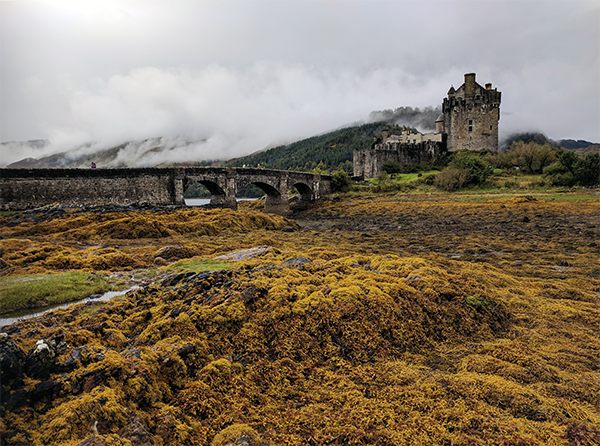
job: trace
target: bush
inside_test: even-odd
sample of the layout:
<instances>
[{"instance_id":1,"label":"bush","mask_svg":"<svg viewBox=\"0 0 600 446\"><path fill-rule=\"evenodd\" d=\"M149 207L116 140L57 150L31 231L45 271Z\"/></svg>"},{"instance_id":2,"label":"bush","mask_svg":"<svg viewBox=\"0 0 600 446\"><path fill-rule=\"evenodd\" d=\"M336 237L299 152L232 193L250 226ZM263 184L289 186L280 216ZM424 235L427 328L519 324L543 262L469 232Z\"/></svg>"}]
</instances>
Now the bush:
<instances>
[{"instance_id":1,"label":"bush","mask_svg":"<svg viewBox=\"0 0 600 446\"><path fill-rule=\"evenodd\" d=\"M333 174L332 181L332 186L334 191L344 192L348 190L350 186L350 181L347 173L343 170L339 170Z\"/></svg>"},{"instance_id":2,"label":"bush","mask_svg":"<svg viewBox=\"0 0 600 446\"><path fill-rule=\"evenodd\" d=\"M596 153L594 154L589 154L577 162L575 172L576 181L583 186L593 186L600 185L600 154Z\"/></svg>"},{"instance_id":3,"label":"bush","mask_svg":"<svg viewBox=\"0 0 600 446\"><path fill-rule=\"evenodd\" d=\"M434 185L438 188L447 191L455 191L460 189L468 180L468 173L464 169L460 169L454 166L449 166L441 172L435 176Z\"/></svg>"},{"instance_id":4,"label":"bush","mask_svg":"<svg viewBox=\"0 0 600 446\"><path fill-rule=\"evenodd\" d=\"M578 184L584 186L594 186L600 184L600 154L588 154L585 158L580 158L576 153L566 150L562 150L557 153L558 161L544 169L544 176L553 186L565 186L570 187Z\"/></svg>"},{"instance_id":5,"label":"bush","mask_svg":"<svg viewBox=\"0 0 600 446\"><path fill-rule=\"evenodd\" d=\"M382 166L382 170L388 173L389 174L401 173L403 169L402 165L399 162L392 160L388 161L386 161Z\"/></svg>"},{"instance_id":6,"label":"bush","mask_svg":"<svg viewBox=\"0 0 600 446\"><path fill-rule=\"evenodd\" d=\"M485 182L493 170L484 160L477 155L466 153L461 153L456 156L450 165L460 170L462 170L467 174L465 184L481 184Z\"/></svg>"}]
</instances>

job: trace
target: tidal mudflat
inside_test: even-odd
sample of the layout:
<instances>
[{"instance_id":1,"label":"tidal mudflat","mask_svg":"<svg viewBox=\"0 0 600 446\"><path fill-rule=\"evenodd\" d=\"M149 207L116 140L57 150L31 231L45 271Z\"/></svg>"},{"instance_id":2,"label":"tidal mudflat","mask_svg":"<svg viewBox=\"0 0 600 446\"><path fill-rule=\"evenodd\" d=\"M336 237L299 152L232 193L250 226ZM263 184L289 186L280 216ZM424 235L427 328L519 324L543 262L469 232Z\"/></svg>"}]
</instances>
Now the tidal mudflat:
<instances>
[{"instance_id":1,"label":"tidal mudflat","mask_svg":"<svg viewBox=\"0 0 600 446\"><path fill-rule=\"evenodd\" d=\"M143 286L109 302L77 305L5 327L0 342L2 353L2 440L7 444L65 445L140 444L223 445L240 440L253 445L305 444L588 445L600 443L600 270L598 266L599 200L592 194L585 196L515 196L476 198L453 195L346 196L293 211L287 218L260 213L257 202L245 204L241 211L185 209L103 213L51 212L28 219L19 214L3 217L0 244L3 276L76 272L120 277L124 284L143 277ZM213 262L223 262L215 271L207 266Z\"/></svg>"}]
</instances>

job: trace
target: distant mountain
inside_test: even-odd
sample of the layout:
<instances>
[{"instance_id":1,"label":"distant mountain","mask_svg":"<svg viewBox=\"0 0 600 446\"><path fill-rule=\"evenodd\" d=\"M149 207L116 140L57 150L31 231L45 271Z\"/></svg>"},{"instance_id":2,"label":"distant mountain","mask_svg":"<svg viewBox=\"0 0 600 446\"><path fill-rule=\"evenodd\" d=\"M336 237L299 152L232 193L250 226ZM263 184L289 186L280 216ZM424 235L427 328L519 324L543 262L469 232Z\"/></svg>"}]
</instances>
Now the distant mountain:
<instances>
[{"instance_id":1,"label":"distant mountain","mask_svg":"<svg viewBox=\"0 0 600 446\"><path fill-rule=\"evenodd\" d=\"M545 134L537 132L524 132L512 134L500 142L500 150L505 150L509 148L513 142L522 142L527 143L534 142L541 145L548 143L553 146L558 147L558 143L548 138Z\"/></svg>"},{"instance_id":2,"label":"distant mountain","mask_svg":"<svg viewBox=\"0 0 600 446\"><path fill-rule=\"evenodd\" d=\"M586 147L580 148L575 149L574 152L578 154L579 156L583 156L596 153L596 154L600 154L600 144L593 144Z\"/></svg>"},{"instance_id":3,"label":"distant mountain","mask_svg":"<svg viewBox=\"0 0 600 446\"><path fill-rule=\"evenodd\" d=\"M222 160L198 161L193 159L200 153L206 153L205 140L191 141L176 138L162 137L130 142L111 147L90 143L59 153L36 157L36 153L49 153L52 148L49 140L39 140L1 143L2 153L19 153L26 157L7 166L14 168L88 168L93 161L98 167L148 167L177 165L190 166L206 166L218 163L233 167L250 166L260 166L277 169L310 171L318 167L324 170L333 171L341 168L351 173L353 152L370 148L374 137L385 128L406 127L426 132L434 130L437 117L442 113L440 108L427 107L423 109L408 107L400 107L394 110L371 111L366 124L357 124L288 144L264 148L248 155L226 161ZM499 144L502 151L516 141L544 143L574 151L580 155L600 152L599 145L588 141L567 139L554 141L538 131L511 135Z\"/></svg>"},{"instance_id":4,"label":"distant mountain","mask_svg":"<svg viewBox=\"0 0 600 446\"><path fill-rule=\"evenodd\" d=\"M188 159L193 148L204 143L204 140L196 141L187 141L174 138L152 138L141 141L134 141L107 148L101 146L97 144L86 144L75 148L69 151L52 154L35 159L30 157L10 164L6 167L17 168L88 168L93 161L98 167L110 168L121 167L150 167L165 164L165 159L183 162L194 163ZM12 150L18 150L17 146L7 146ZM6 145L15 143L2 143Z\"/></svg>"},{"instance_id":5,"label":"distant mountain","mask_svg":"<svg viewBox=\"0 0 600 446\"><path fill-rule=\"evenodd\" d=\"M564 139L558 141L558 145L566 149L571 150L584 149L594 145L594 143L588 141L582 140Z\"/></svg>"},{"instance_id":6,"label":"distant mountain","mask_svg":"<svg viewBox=\"0 0 600 446\"><path fill-rule=\"evenodd\" d=\"M557 141L552 140L542 133L536 132L524 132L522 133L512 134L500 143L501 150L506 150L513 142L520 141L527 143L534 142L542 145L547 143L555 147L561 147L565 149L575 151L578 155L583 156L589 153L599 153L600 151L598 143L593 143L589 141L582 140L564 139Z\"/></svg>"}]
</instances>

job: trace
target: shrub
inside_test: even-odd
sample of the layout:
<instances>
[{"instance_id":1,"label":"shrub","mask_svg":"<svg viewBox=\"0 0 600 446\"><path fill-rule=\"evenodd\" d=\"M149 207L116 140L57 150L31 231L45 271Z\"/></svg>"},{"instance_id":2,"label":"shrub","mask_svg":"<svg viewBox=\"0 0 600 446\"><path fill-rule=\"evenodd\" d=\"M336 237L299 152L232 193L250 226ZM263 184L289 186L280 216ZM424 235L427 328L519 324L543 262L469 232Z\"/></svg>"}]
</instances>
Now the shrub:
<instances>
[{"instance_id":1,"label":"shrub","mask_svg":"<svg viewBox=\"0 0 600 446\"><path fill-rule=\"evenodd\" d=\"M454 158L447 168L437 175L434 181L435 186L443 190L450 191L454 191L459 189L465 185L472 184L478 185L484 183L492 172L493 168L478 155L470 153L459 153Z\"/></svg>"},{"instance_id":2,"label":"shrub","mask_svg":"<svg viewBox=\"0 0 600 446\"><path fill-rule=\"evenodd\" d=\"M455 191L459 189L467 182L468 176L466 171L453 166L449 166L441 172L435 176L434 185L438 188L447 191Z\"/></svg>"},{"instance_id":3,"label":"shrub","mask_svg":"<svg viewBox=\"0 0 600 446\"><path fill-rule=\"evenodd\" d=\"M461 153L456 156L450 165L466 172L467 176L465 184L481 184L485 182L493 170L482 158L477 155L467 153L463 154Z\"/></svg>"},{"instance_id":4,"label":"shrub","mask_svg":"<svg viewBox=\"0 0 600 446\"><path fill-rule=\"evenodd\" d=\"M583 186L594 186L600 184L600 154L596 153L594 154L589 154L577 162L575 172L576 181Z\"/></svg>"},{"instance_id":5,"label":"shrub","mask_svg":"<svg viewBox=\"0 0 600 446\"><path fill-rule=\"evenodd\" d=\"M388 173L389 174L401 173L403 168L402 169L402 165L398 162L393 160L390 160L385 162L382 166L382 170Z\"/></svg>"},{"instance_id":6,"label":"shrub","mask_svg":"<svg viewBox=\"0 0 600 446\"><path fill-rule=\"evenodd\" d=\"M342 170L339 170L333 174L332 181L333 190L342 192L348 190L350 185L350 181L346 172Z\"/></svg>"}]
</instances>

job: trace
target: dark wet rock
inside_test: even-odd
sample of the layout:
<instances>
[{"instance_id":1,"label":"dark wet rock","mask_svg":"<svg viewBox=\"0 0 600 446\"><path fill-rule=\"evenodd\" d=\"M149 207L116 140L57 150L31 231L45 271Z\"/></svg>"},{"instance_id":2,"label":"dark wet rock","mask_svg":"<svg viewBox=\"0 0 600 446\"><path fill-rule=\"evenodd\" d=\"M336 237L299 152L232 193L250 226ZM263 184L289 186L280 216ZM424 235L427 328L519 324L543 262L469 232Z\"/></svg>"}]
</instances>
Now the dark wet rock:
<instances>
[{"instance_id":1,"label":"dark wet rock","mask_svg":"<svg viewBox=\"0 0 600 446\"><path fill-rule=\"evenodd\" d=\"M0 397L2 411L6 411L10 412L18 408L23 406L27 403L28 395L27 391L22 388L12 391L6 392L2 391L1 398Z\"/></svg>"},{"instance_id":2,"label":"dark wet rock","mask_svg":"<svg viewBox=\"0 0 600 446\"><path fill-rule=\"evenodd\" d=\"M35 379L43 379L49 377L50 374L58 372L55 360L56 356L56 347L54 342L44 339L40 339L32 349L27 354L25 366L27 375Z\"/></svg>"},{"instance_id":3,"label":"dark wet rock","mask_svg":"<svg viewBox=\"0 0 600 446\"><path fill-rule=\"evenodd\" d=\"M140 446L151 446L155 443L152 440L152 436L148 430L147 426L143 419L136 415L129 418L127 426L124 427L118 431L118 435L125 439L129 440L133 445Z\"/></svg>"},{"instance_id":4,"label":"dark wet rock","mask_svg":"<svg viewBox=\"0 0 600 446\"><path fill-rule=\"evenodd\" d=\"M95 347L86 346L82 346L73 349L69 358L65 361L64 366L70 369L72 369L76 367L78 360L84 365L94 362L104 361L105 357L105 350Z\"/></svg>"},{"instance_id":5,"label":"dark wet rock","mask_svg":"<svg viewBox=\"0 0 600 446\"><path fill-rule=\"evenodd\" d=\"M30 435L25 430L17 429L12 431L8 432L2 434L0 438L1 438L0 444L8 444L27 445L32 444ZM23 440L19 442L16 441L16 436ZM21 442L25 439L25 443Z\"/></svg>"},{"instance_id":6,"label":"dark wet rock","mask_svg":"<svg viewBox=\"0 0 600 446\"><path fill-rule=\"evenodd\" d=\"M41 382L36 385L32 393L34 396L41 397L51 395L56 392L57 384L54 380L47 380Z\"/></svg>"},{"instance_id":7,"label":"dark wet rock","mask_svg":"<svg viewBox=\"0 0 600 446\"><path fill-rule=\"evenodd\" d=\"M72 383L72 390L74 394L77 394L86 391L88 391L94 388L103 383L107 373L105 369L95 369L97 370L86 371L80 376L75 379Z\"/></svg>"},{"instance_id":8,"label":"dark wet rock","mask_svg":"<svg viewBox=\"0 0 600 446\"><path fill-rule=\"evenodd\" d=\"M303 257L298 257L296 258L290 259L285 261L281 266L284 267L301 267L311 261Z\"/></svg>"},{"instance_id":9,"label":"dark wet rock","mask_svg":"<svg viewBox=\"0 0 600 446\"><path fill-rule=\"evenodd\" d=\"M170 313L168 317L173 318L175 318L180 314L185 312L186 311L180 308L174 308Z\"/></svg>"},{"instance_id":10,"label":"dark wet rock","mask_svg":"<svg viewBox=\"0 0 600 446\"><path fill-rule=\"evenodd\" d=\"M196 346L191 344L182 347L177 350L177 353L181 356L187 356L187 355L195 352L196 350Z\"/></svg>"},{"instance_id":11,"label":"dark wet rock","mask_svg":"<svg viewBox=\"0 0 600 446\"><path fill-rule=\"evenodd\" d=\"M164 279L161 283L161 287L170 287L175 285L182 281L182 280L193 276L197 273L191 272L186 272L188 273L183 273L171 275Z\"/></svg>"},{"instance_id":12,"label":"dark wet rock","mask_svg":"<svg viewBox=\"0 0 600 446\"><path fill-rule=\"evenodd\" d=\"M14 341L10 340L7 334L3 333L0 336L0 381L4 384L20 376L24 368L26 357L25 353L20 349Z\"/></svg>"}]
</instances>

